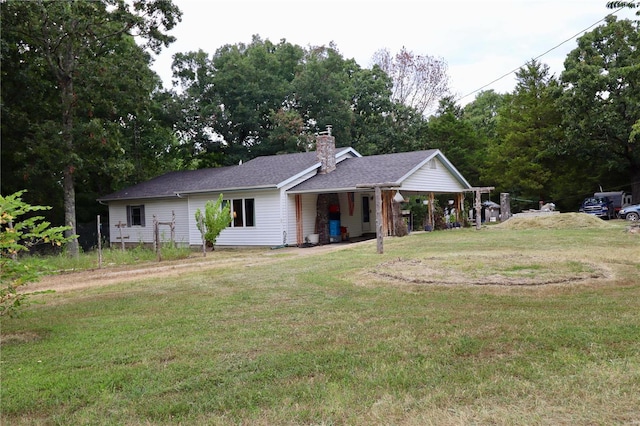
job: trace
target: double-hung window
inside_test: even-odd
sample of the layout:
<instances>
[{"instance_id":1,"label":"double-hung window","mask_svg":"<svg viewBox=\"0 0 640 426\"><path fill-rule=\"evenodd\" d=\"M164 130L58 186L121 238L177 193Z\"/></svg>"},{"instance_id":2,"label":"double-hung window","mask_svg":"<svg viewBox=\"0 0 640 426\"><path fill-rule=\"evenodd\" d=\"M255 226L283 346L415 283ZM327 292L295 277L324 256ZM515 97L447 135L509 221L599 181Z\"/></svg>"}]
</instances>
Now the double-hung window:
<instances>
[{"instance_id":1,"label":"double-hung window","mask_svg":"<svg viewBox=\"0 0 640 426\"><path fill-rule=\"evenodd\" d=\"M127 223L127 227L138 226L145 227L145 216L144 205L126 205Z\"/></svg>"}]
</instances>

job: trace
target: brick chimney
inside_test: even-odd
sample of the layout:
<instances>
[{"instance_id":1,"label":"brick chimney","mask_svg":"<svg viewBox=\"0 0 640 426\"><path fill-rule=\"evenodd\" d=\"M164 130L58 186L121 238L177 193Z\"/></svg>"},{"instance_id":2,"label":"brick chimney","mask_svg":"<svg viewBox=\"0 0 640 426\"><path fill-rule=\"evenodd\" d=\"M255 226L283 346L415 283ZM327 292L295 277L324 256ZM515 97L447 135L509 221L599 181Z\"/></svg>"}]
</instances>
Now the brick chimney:
<instances>
[{"instance_id":1,"label":"brick chimney","mask_svg":"<svg viewBox=\"0 0 640 426\"><path fill-rule=\"evenodd\" d=\"M335 139L331 134L331 126L327 126L327 131L319 134L316 138L316 152L318 161L321 163L319 174L326 174L336 169L335 148Z\"/></svg>"}]
</instances>

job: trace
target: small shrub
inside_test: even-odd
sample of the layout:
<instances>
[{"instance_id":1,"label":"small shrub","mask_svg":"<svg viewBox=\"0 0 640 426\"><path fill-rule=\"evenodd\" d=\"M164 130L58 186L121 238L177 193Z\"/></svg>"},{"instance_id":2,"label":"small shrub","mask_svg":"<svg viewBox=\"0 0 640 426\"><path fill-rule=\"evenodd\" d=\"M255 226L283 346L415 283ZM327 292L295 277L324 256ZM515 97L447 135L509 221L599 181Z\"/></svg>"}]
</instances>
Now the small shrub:
<instances>
[{"instance_id":1,"label":"small shrub","mask_svg":"<svg viewBox=\"0 0 640 426\"><path fill-rule=\"evenodd\" d=\"M199 208L196 210L195 217L197 226L203 237L203 240L207 242L213 249L215 242L221 231L228 227L231 222L231 207L229 203L223 203L223 194L221 194L215 203L211 200L206 203L204 216Z\"/></svg>"},{"instance_id":2,"label":"small shrub","mask_svg":"<svg viewBox=\"0 0 640 426\"><path fill-rule=\"evenodd\" d=\"M0 316L7 315L14 316L23 304L28 294L17 292L18 287L37 280L38 276L38 269L30 267L21 261L18 256L19 252L26 251L35 244L42 242L60 246L77 236L72 236L66 239L63 234L71 227L54 227L41 216L31 215L33 212L51 209L50 207L42 206L32 206L22 200L23 190L8 196L0 196Z\"/></svg>"}]
</instances>

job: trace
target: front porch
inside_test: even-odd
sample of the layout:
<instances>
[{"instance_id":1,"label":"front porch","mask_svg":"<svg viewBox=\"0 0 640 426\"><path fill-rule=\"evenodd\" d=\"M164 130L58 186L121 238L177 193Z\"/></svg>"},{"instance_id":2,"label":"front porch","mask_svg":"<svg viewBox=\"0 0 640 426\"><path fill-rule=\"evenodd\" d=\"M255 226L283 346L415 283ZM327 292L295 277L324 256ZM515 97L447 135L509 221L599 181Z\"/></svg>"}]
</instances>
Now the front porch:
<instances>
[{"instance_id":1,"label":"front porch","mask_svg":"<svg viewBox=\"0 0 640 426\"><path fill-rule=\"evenodd\" d=\"M289 194L289 202L295 214L295 229L290 229L289 234L292 238L288 238L288 243L301 246L317 239L318 245L342 242L345 232L351 240L378 236L399 236L406 235L409 230L402 214L402 210L409 197L419 195L424 197L427 213L423 224L414 224L413 230L436 229L436 195L441 193L432 192L404 191L397 187L381 187L377 188L361 188L351 191L326 193L322 192ZM448 208L450 222L463 222L464 213L464 192L449 194L453 202Z\"/></svg>"}]
</instances>

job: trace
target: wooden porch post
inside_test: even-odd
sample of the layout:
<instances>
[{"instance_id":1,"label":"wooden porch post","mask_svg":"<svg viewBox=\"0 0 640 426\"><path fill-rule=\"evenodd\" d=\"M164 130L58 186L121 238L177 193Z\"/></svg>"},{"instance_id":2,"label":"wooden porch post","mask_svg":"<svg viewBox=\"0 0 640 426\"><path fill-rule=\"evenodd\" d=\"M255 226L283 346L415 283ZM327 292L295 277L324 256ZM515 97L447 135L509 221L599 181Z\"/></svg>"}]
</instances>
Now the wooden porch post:
<instances>
[{"instance_id":1,"label":"wooden porch post","mask_svg":"<svg viewBox=\"0 0 640 426\"><path fill-rule=\"evenodd\" d=\"M429 194L429 209L428 207L429 213L429 221L432 230L435 230L435 211L434 213L435 205L435 195L432 191Z\"/></svg>"},{"instance_id":2,"label":"wooden porch post","mask_svg":"<svg viewBox=\"0 0 640 426\"><path fill-rule=\"evenodd\" d=\"M300 246L304 243L303 229L302 216L302 205L301 194L295 194L296 216L296 237L297 245Z\"/></svg>"},{"instance_id":3,"label":"wooden porch post","mask_svg":"<svg viewBox=\"0 0 640 426\"><path fill-rule=\"evenodd\" d=\"M380 186L376 186L375 189L376 216L376 227L377 249L377 253L382 255L383 251L383 223L382 200L382 191Z\"/></svg>"},{"instance_id":4,"label":"wooden porch post","mask_svg":"<svg viewBox=\"0 0 640 426\"><path fill-rule=\"evenodd\" d=\"M385 220L383 214L383 196L382 189L390 190L395 188L399 188L401 184L395 183L386 183L364 184L356 185L356 188L370 189L374 188L375 193L376 217L376 226L377 248L377 254L383 254L383 240L384 236L383 227Z\"/></svg>"},{"instance_id":5,"label":"wooden porch post","mask_svg":"<svg viewBox=\"0 0 640 426\"><path fill-rule=\"evenodd\" d=\"M475 216L476 230L480 230L481 228L481 192L479 188L475 188Z\"/></svg>"},{"instance_id":6,"label":"wooden porch post","mask_svg":"<svg viewBox=\"0 0 640 426\"><path fill-rule=\"evenodd\" d=\"M493 187L476 187L471 189L475 195L475 215L476 229L479 230L481 229L481 193L490 193L491 190L496 189Z\"/></svg>"},{"instance_id":7,"label":"wooden porch post","mask_svg":"<svg viewBox=\"0 0 640 426\"><path fill-rule=\"evenodd\" d=\"M462 223L462 216L464 202L463 204L464 197L464 194L459 192L456 196L456 222L461 223Z\"/></svg>"}]
</instances>

